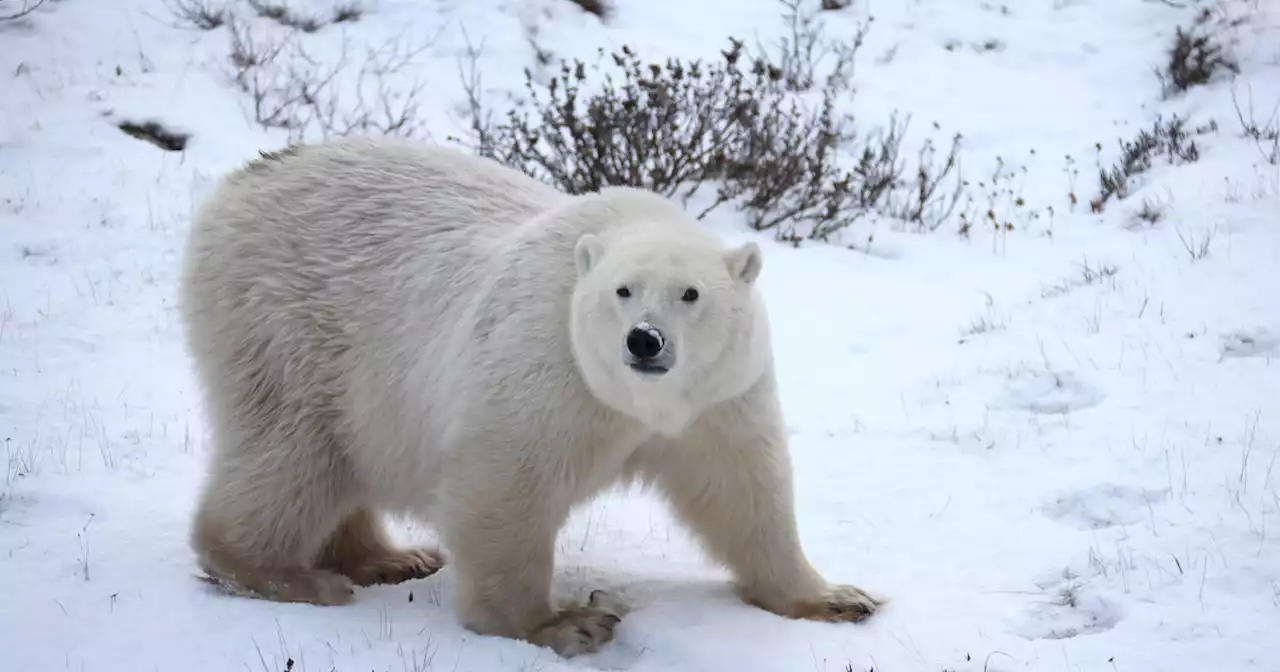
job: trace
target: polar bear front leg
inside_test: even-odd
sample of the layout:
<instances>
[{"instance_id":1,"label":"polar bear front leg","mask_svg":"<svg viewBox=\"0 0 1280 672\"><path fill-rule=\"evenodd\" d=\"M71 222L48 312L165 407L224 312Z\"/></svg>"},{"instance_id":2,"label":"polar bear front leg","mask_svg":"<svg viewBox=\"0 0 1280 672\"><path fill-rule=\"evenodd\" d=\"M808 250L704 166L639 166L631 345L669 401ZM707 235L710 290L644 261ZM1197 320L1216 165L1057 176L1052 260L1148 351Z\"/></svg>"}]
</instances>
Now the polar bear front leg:
<instances>
[{"instance_id":1,"label":"polar bear front leg","mask_svg":"<svg viewBox=\"0 0 1280 672\"><path fill-rule=\"evenodd\" d=\"M563 504L563 494L544 489L530 474L516 474L504 479L500 473L489 472L484 487L455 492L441 527L458 579L456 610L463 624L476 633L520 639L550 648L565 658L595 652L614 637L614 630L626 610L601 591L594 591L586 602L554 606L551 597L555 538L568 515L568 506Z\"/></svg>"},{"instance_id":2,"label":"polar bear front leg","mask_svg":"<svg viewBox=\"0 0 1280 672\"><path fill-rule=\"evenodd\" d=\"M744 397L708 410L680 440L672 442L639 462L638 468L670 501L678 516L699 539L708 553L734 573L737 594L746 602L777 614L798 619L859 622L873 614L884 601L853 585L831 585L809 564L799 541L795 519L791 465L770 374Z\"/></svg>"}]
</instances>

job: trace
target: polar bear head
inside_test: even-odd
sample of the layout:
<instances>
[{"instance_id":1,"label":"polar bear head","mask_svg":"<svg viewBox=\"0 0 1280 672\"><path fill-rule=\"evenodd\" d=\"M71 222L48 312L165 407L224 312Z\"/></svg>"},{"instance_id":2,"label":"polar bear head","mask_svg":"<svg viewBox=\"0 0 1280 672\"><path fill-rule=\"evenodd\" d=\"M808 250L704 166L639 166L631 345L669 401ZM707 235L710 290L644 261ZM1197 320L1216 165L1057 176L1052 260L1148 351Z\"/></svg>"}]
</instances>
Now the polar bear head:
<instances>
[{"instance_id":1,"label":"polar bear head","mask_svg":"<svg viewBox=\"0 0 1280 672\"><path fill-rule=\"evenodd\" d=\"M602 403L639 420L663 435L676 436L706 407L745 392L770 364L768 325L755 283L762 269L761 251L754 242L729 248L690 221L673 221L672 213L653 213L622 225L579 237L574 252L578 280L573 294L570 327L575 358L588 387Z\"/></svg>"}]
</instances>

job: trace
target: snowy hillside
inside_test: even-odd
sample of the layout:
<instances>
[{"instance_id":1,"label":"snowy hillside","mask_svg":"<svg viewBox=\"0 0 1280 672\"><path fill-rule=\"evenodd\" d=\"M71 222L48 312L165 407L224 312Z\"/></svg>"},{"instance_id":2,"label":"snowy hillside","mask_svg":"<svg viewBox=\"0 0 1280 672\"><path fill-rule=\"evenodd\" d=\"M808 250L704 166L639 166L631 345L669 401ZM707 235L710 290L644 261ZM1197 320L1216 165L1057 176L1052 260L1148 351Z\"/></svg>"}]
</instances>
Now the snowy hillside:
<instances>
[{"instance_id":1,"label":"snowy hillside","mask_svg":"<svg viewBox=\"0 0 1280 672\"><path fill-rule=\"evenodd\" d=\"M350 128L404 133L440 142L469 135L469 93L480 96L498 121L525 89L524 68L546 83L562 58L604 63L625 44L645 59L720 59L730 36L765 46L791 34L779 0L615 0L605 21L567 0L288 0L284 13L243 0L45 0L25 14L23 0L0 0L0 500L0 670L364 671L622 669L631 670L1000 671L1027 670L1137 672L1280 670L1280 208L1280 3L1273 0L859 0L818 13L823 39L849 44L866 27L841 103L864 133L909 113L901 154L910 181L922 141L934 137L940 161L958 132L960 162L939 191L966 180L956 210L933 230L872 213L825 241L780 242L726 205L703 220L731 241L758 240L793 456L801 537L812 562L832 581L854 583L893 600L866 623L831 625L786 620L744 605L652 494L615 491L577 512L558 543L556 593L573 598L600 587L624 593L635 605L601 654L566 661L524 642L474 636L454 618L452 568L423 580L359 590L353 605L325 608L225 597L201 583L185 536L206 451L205 420L174 310L176 274L191 210L217 178L263 152ZM1169 88L1168 53L1180 26L1211 36L1227 60L1205 84ZM1155 128L1148 151L1135 148L1120 187L1104 197L1098 171L1122 163L1123 146ZM401 541L430 540L431 530L399 522Z\"/></svg>"}]
</instances>

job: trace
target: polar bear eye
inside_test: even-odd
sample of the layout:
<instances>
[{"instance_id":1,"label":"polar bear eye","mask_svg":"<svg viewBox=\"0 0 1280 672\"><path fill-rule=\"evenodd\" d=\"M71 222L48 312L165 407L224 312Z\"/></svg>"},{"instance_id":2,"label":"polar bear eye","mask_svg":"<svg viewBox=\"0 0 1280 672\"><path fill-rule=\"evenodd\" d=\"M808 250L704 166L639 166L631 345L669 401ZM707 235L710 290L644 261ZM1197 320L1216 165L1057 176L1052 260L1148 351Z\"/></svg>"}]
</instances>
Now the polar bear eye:
<instances>
[{"instance_id":1,"label":"polar bear eye","mask_svg":"<svg viewBox=\"0 0 1280 672\"><path fill-rule=\"evenodd\" d=\"M616 295L622 298L627 298L631 296L631 293L628 287L624 286L617 288Z\"/></svg>"},{"instance_id":2,"label":"polar bear eye","mask_svg":"<svg viewBox=\"0 0 1280 672\"><path fill-rule=\"evenodd\" d=\"M697 290L693 288L686 289L681 298L683 302L694 302L699 298L699 294Z\"/></svg>"}]
</instances>

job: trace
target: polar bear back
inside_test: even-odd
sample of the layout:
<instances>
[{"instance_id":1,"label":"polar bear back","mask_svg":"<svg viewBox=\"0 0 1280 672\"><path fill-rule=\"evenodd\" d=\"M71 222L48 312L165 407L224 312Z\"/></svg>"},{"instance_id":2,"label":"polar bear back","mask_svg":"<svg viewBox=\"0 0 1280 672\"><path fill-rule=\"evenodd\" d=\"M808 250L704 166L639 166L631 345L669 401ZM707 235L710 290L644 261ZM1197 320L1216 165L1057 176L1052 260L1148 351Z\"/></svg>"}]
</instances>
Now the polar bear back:
<instances>
[{"instance_id":1,"label":"polar bear back","mask_svg":"<svg viewBox=\"0 0 1280 672\"><path fill-rule=\"evenodd\" d=\"M504 398L522 404L533 389L561 389L560 403L579 404L567 336L568 302L575 280L571 251L578 235L571 229L545 227L539 218L571 197L497 163L452 150L388 138L343 140L271 154L224 179L193 220L181 299L191 353L208 378L224 381L232 389L260 389L268 382L286 399L277 412L331 418L334 435L349 437L356 467L373 471L390 493L429 491L450 456L423 448L424 437L447 437L487 399Z\"/></svg>"}]
</instances>

